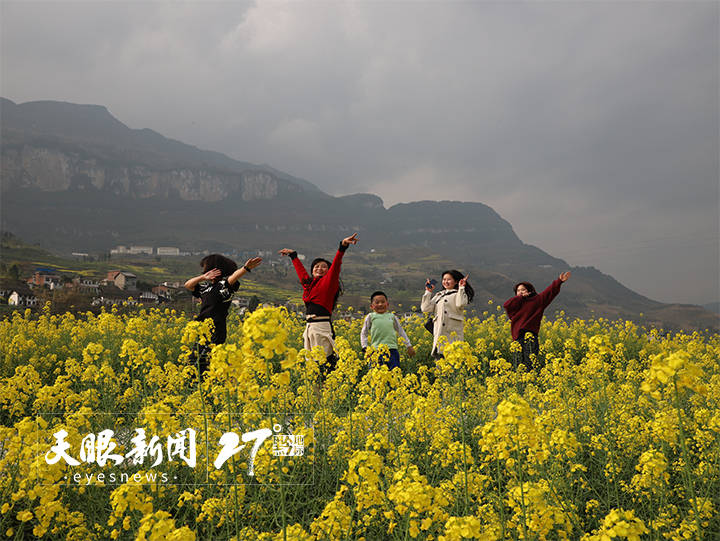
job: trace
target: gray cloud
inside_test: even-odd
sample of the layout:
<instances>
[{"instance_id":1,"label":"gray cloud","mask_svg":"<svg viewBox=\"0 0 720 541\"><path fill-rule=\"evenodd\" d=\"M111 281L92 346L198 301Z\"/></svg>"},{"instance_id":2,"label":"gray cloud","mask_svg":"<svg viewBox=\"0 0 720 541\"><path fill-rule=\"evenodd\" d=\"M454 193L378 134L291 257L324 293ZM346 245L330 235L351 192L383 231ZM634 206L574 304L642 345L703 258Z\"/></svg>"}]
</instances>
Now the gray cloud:
<instances>
[{"instance_id":1,"label":"gray cloud","mask_svg":"<svg viewBox=\"0 0 720 541\"><path fill-rule=\"evenodd\" d=\"M407 2L387 3L282 2L96 3L2 2L2 95L18 101L49 99L102 104L131 127L150 127L168 136L249 161L264 162L310 180L334 195L370 190L391 203L427 198L471 200L487 203L512 223L521 238L577 265L593 265L643 294L664 301L709 302L720 298L718 279L718 83L720 8L716 2L604 2L582 3Z\"/></svg>"}]
</instances>

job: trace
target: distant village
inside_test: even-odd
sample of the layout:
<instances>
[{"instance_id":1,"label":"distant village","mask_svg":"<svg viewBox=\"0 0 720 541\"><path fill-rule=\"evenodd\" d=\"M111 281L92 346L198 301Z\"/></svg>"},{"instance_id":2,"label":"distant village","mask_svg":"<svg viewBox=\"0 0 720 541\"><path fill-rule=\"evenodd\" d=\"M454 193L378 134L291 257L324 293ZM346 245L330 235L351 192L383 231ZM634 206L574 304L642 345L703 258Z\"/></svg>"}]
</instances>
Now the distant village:
<instances>
[{"instance_id":1,"label":"distant village","mask_svg":"<svg viewBox=\"0 0 720 541\"><path fill-rule=\"evenodd\" d=\"M181 252L179 248L175 247L170 247L164 246L160 247L142 246L129 246L129 247L120 245L110 250L110 255L147 255L170 256L188 256L194 254L190 252Z\"/></svg>"},{"instance_id":2,"label":"distant village","mask_svg":"<svg viewBox=\"0 0 720 541\"><path fill-rule=\"evenodd\" d=\"M29 277L5 278L0 279L0 300L11 306L33 308L54 297L53 293L63 292L65 298L70 297L83 304L95 307L118 305L153 305L190 300L191 296L181 282L166 281L149 287L146 283L140 287L136 274L122 269L120 264L117 269L108 271L103 278L90 278L80 274L70 275L51 267L37 267ZM161 256L166 257L196 256L208 255L204 252L196 253L182 252L176 247L158 246L118 246L109 251L112 256ZM232 303L238 308L247 308L252 303L252 298L236 296ZM80 252L72 252L73 257L80 259L90 258L89 254ZM235 253L230 255L237 257L244 255Z\"/></svg>"},{"instance_id":3,"label":"distant village","mask_svg":"<svg viewBox=\"0 0 720 541\"><path fill-rule=\"evenodd\" d=\"M120 245L110 250L110 256L140 256L173 257L193 256L202 257L210 254L210 250L196 251L192 252L182 251L177 247L161 246L156 247L150 246L124 246ZM243 251L221 252L222 254L236 261L239 265L250 258L258 256L263 258L266 264L274 266L282 263L285 267L290 265L289 259L278 256L274 251L260 250L245 250ZM81 256L88 256L88 254L75 252L72 255L76 257ZM304 261L306 256L298 253L298 258Z\"/></svg>"},{"instance_id":4,"label":"distant village","mask_svg":"<svg viewBox=\"0 0 720 541\"><path fill-rule=\"evenodd\" d=\"M29 277L0 278L0 302L13 307L36 308L48 300L57 301L58 296L80 309L82 304L89 308L111 307L115 305L130 306L146 306L183 303L185 307L195 300L180 281L166 281L150 287L145 283L141 287L135 274L120 268L108 271L103 278L91 278L79 274L71 275L51 267L36 267ZM117 246L110 251L111 256L195 256L202 257L210 252L182 252L177 247ZM273 252L252 252L224 253L239 262L258 255L264 258L267 264L272 267L278 266L289 267L288 258L279 259ZM233 307L241 312L254 309L260 301L255 297L244 297L237 294L232 301ZM360 315L351 309L337 313L338 318L353 319ZM284 305L293 312L302 313L303 306L289 302ZM75 258L91 257L87 253L73 252ZM305 255L297 254L301 260L305 260Z\"/></svg>"},{"instance_id":5,"label":"distant village","mask_svg":"<svg viewBox=\"0 0 720 541\"><path fill-rule=\"evenodd\" d=\"M119 270L108 271L106 276L100 280L79 276L69 277L52 268L39 267L25 280L4 279L0 284L0 297L7 300L7 304L14 306L34 307L39 303L43 293L61 290L74 293L89 300L92 306L108 306L116 304L155 304L174 301L178 295L189 295L179 282L165 282L157 285L146 291L141 291L138 287L136 275L130 272Z\"/></svg>"}]
</instances>

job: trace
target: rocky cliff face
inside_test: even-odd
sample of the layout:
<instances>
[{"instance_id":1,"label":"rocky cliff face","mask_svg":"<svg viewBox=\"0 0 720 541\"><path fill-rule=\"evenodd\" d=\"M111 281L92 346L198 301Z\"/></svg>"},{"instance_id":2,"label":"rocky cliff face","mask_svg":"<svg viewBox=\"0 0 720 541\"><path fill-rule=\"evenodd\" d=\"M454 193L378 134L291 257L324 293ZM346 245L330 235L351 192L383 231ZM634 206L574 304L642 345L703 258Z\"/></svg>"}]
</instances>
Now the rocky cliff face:
<instances>
[{"instance_id":1,"label":"rocky cliff face","mask_svg":"<svg viewBox=\"0 0 720 541\"><path fill-rule=\"evenodd\" d=\"M189 201L218 202L227 199L253 201L274 199L282 195L304 193L319 197L327 196L310 183L265 166L234 160L222 154L203 150L165 137L148 129L131 129L113 117L105 107L54 102L31 102L19 105L0 97L2 117L2 191L6 193L14 189L26 189L53 192L87 190L139 199L158 198L176 198Z\"/></svg>"},{"instance_id":2,"label":"rocky cliff face","mask_svg":"<svg viewBox=\"0 0 720 541\"><path fill-rule=\"evenodd\" d=\"M175 197L190 201L217 202L232 196L239 196L244 202L277 198L281 191L300 192L302 188L281 180L266 171L245 171L241 173L217 172L209 169L187 168L160 170L144 165L131 165L127 163L118 163L93 156L85 156L80 152L65 151L55 148L24 145L18 148L4 148L2 155L2 187L4 191L16 188L27 188L53 192L68 190L98 190L132 198Z\"/></svg>"}]
</instances>

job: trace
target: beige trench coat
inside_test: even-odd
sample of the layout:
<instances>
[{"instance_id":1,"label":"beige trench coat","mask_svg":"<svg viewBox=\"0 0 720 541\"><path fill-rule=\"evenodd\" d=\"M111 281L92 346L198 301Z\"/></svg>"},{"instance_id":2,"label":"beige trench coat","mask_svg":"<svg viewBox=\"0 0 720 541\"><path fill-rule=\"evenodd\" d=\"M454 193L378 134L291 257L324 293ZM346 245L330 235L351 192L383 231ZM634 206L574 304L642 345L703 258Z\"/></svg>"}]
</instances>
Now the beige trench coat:
<instances>
[{"instance_id":1,"label":"beige trench coat","mask_svg":"<svg viewBox=\"0 0 720 541\"><path fill-rule=\"evenodd\" d=\"M434 336L432 352L442 353L442 348L438 349L438 341L441 336L446 336L448 343L463 340L464 314L464 308L468 303L468 298L464 286L456 290L443 290L433 295L431 291L426 290L421 301L421 310L425 313L433 313L434 329L433 336Z\"/></svg>"}]
</instances>

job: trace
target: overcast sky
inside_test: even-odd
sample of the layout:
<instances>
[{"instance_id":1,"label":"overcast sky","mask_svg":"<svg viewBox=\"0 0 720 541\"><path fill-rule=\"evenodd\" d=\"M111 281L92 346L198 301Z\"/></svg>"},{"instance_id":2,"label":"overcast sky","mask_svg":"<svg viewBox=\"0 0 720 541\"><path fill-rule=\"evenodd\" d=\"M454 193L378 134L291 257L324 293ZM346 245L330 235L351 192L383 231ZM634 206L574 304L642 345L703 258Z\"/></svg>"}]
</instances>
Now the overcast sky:
<instances>
[{"instance_id":1,"label":"overcast sky","mask_svg":"<svg viewBox=\"0 0 720 541\"><path fill-rule=\"evenodd\" d=\"M0 95L18 102L46 99L105 105L120 120L132 128L150 128L173 138L243 160L267 164L306 179L334 196L367 191L382 196L386 205L422 199L477 201L490 205L513 226L519 238L575 265L594 266L638 292L660 301L705 303L719 300L719 123L720 3L716 2L329 2L15 2L0 0L1 48Z\"/></svg>"}]
</instances>

